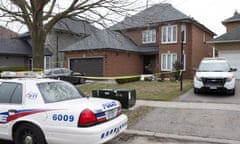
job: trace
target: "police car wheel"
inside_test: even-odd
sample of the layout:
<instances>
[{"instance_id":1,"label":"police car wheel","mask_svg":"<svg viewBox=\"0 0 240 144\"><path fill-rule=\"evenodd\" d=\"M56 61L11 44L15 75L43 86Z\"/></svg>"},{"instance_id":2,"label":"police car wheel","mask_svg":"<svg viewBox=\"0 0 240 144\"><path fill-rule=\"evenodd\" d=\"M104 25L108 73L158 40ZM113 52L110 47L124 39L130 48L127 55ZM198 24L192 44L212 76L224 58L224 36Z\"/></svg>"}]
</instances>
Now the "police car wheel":
<instances>
[{"instance_id":1,"label":"police car wheel","mask_svg":"<svg viewBox=\"0 0 240 144\"><path fill-rule=\"evenodd\" d=\"M29 124L24 123L26 124L21 124L16 130L14 134L14 143L17 144L46 144L43 133L42 134L41 130L37 127L33 125Z\"/></svg>"}]
</instances>

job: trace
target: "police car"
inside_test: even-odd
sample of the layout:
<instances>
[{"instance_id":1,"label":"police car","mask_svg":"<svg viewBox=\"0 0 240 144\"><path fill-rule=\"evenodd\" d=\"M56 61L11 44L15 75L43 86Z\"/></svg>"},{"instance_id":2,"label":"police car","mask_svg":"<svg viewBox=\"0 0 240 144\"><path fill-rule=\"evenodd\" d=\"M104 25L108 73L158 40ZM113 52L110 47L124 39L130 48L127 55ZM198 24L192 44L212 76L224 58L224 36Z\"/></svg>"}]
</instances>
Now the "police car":
<instances>
[{"instance_id":1,"label":"police car","mask_svg":"<svg viewBox=\"0 0 240 144\"><path fill-rule=\"evenodd\" d=\"M194 93L198 93L206 91L220 92L224 92L233 95L235 94L236 82L235 74L233 73L237 71L237 69L231 67L227 60L224 58L217 57L215 58L204 58L201 62L198 68L196 71L193 82L194 92Z\"/></svg>"},{"instance_id":2,"label":"police car","mask_svg":"<svg viewBox=\"0 0 240 144\"><path fill-rule=\"evenodd\" d=\"M19 78L15 79L0 79L0 139L10 140L17 144L97 144L104 143L115 137L127 128L127 119L126 115L122 114L121 105L118 101L107 99L101 99L85 96L71 84L60 80L34 78Z\"/></svg>"}]
</instances>

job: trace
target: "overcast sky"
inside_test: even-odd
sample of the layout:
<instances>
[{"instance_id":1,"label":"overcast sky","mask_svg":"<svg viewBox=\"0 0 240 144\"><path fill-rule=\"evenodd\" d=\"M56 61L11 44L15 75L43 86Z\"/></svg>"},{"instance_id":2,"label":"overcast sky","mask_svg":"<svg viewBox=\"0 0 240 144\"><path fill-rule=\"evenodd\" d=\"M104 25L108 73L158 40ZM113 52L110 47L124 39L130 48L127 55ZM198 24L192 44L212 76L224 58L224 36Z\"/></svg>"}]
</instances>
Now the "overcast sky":
<instances>
[{"instance_id":1,"label":"overcast sky","mask_svg":"<svg viewBox=\"0 0 240 144\"><path fill-rule=\"evenodd\" d=\"M222 21L233 16L233 15L236 10L240 13L240 0L149 0L148 1L150 5L156 3L162 2L166 2L172 4L172 6L189 16L192 17L200 23L204 25L212 31L216 33L218 36L224 34L226 31L225 27L222 25ZM147 0L142 0L140 1L146 2Z\"/></svg>"},{"instance_id":2,"label":"overcast sky","mask_svg":"<svg viewBox=\"0 0 240 144\"><path fill-rule=\"evenodd\" d=\"M233 16L233 15L236 10L240 13L240 0L137 0L138 4L145 5L146 5L147 1L148 1L149 6L150 6L157 3L163 2L172 4L172 6L189 16L192 17L200 23L204 25L219 36L225 33L225 28L222 24L222 21ZM16 26L12 26L13 30L17 31L17 27Z\"/></svg>"}]
</instances>

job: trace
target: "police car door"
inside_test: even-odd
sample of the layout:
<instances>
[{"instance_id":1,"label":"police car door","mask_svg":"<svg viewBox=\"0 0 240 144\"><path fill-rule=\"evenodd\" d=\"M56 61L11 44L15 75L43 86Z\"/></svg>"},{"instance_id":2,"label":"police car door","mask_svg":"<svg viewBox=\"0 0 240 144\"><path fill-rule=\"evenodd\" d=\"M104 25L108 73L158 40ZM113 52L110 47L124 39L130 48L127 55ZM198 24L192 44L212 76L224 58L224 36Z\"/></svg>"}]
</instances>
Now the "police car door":
<instances>
[{"instance_id":1,"label":"police car door","mask_svg":"<svg viewBox=\"0 0 240 144\"><path fill-rule=\"evenodd\" d=\"M15 113L16 111L22 107L22 100L23 92L22 88L23 88L22 84L13 82L0 82L0 139L3 138L7 138L7 140L10 136L10 129L9 124L10 120L8 119L9 115L11 115Z\"/></svg>"}]
</instances>

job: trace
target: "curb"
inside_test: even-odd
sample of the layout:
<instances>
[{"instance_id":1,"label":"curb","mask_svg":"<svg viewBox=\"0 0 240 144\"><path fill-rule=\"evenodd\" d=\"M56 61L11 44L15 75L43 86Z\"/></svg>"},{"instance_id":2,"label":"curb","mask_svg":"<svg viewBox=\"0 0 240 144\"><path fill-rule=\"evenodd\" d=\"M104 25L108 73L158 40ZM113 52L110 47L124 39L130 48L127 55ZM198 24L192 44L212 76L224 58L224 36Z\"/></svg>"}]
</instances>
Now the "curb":
<instances>
[{"instance_id":1,"label":"curb","mask_svg":"<svg viewBox=\"0 0 240 144\"><path fill-rule=\"evenodd\" d=\"M136 105L132 108L129 110L133 110L139 106L147 106L163 108L179 108L196 109L202 109L217 110L221 110L236 111L240 111L240 105L238 104L223 104L207 103L203 103L185 102L173 102L157 101L153 101L137 100L136 103Z\"/></svg>"},{"instance_id":2,"label":"curb","mask_svg":"<svg viewBox=\"0 0 240 144\"><path fill-rule=\"evenodd\" d=\"M240 141L231 140L225 139L207 138L194 136L187 136L171 134L161 133L152 132L148 131L143 131L127 129L127 130L124 131L125 134L131 134L141 136L146 136L162 138L172 139L179 140L183 140L195 142L208 142L222 144L239 144L240 142Z\"/></svg>"}]
</instances>

